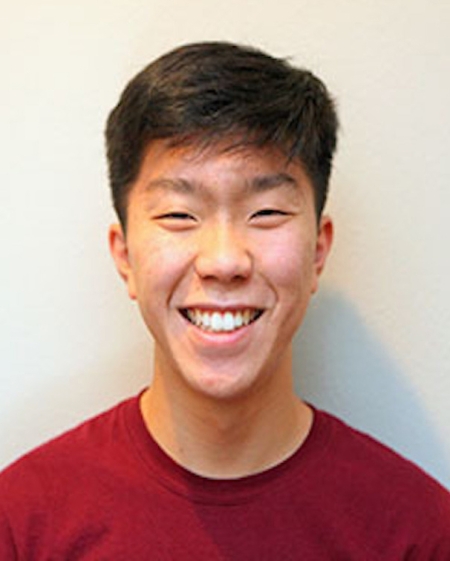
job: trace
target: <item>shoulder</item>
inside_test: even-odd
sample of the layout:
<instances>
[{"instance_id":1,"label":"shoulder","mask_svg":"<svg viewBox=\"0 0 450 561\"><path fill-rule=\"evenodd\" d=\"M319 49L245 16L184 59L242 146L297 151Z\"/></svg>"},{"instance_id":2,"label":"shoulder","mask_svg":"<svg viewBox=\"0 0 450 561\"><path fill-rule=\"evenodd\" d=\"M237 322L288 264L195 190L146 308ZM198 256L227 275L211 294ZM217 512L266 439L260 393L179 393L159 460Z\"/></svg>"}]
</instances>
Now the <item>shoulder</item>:
<instances>
[{"instance_id":1,"label":"shoulder","mask_svg":"<svg viewBox=\"0 0 450 561\"><path fill-rule=\"evenodd\" d=\"M94 464L108 463L110 455L116 454L116 446L110 446L114 442L119 444L125 430L124 413L126 409L133 406L137 398L133 398L122 402L110 409L86 421L57 437L43 444L24 455L2 471L0 475L0 501L4 501L9 497L14 496L15 501L23 495L29 498L33 491L39 488L45 488L47 492L57 485L57 480L73 478L75 474L82 478L88 466L90 471Z\"/></svg>"},{"instance_id":2,"label":"shoulder","mask_svg":"<svg viewBox=\"0 0 450 561\"><path fill-rule=\"evenodd\" d=\"M425 529L430 535L435 532L445 534L450 548L450 493L442 485L414 463L369 435L348 425L341 420L327 413L317 411L317 422L325 428L328 435L326 457L332 467L329 476L337 480L336 484L345 486L351 493L352 500L361 506L371 501L376 509L394 524L400 517L404 523Z\"/></svg>"},{"instance_id":3,"label":"shoulder","mask_svg":"<svg viewBox=\"0 0 450 561\"><path fill-rule=\"evenodd\" d=\"M142 488L140 460L135 450L131 433L135 429L133 422L139 420L138 396L125 401L28 453L5 469L0 475L0 559L16 559L15 550L21 559L48 558L66 559L70 556L68 552L78 551L87 544L100 542L114 527L120 527L121 519L117 515L118 509L129 511L135 497L140 497ZM109 508L99 508L99 505L109 505ZM127 522L132 516L125 516Z\"/></svg>"},{"instance_id":4,"label":"shoulder","mask_svg":"<svg viewBox=\"0 0 450 561\"><path fill-rule=\"evenodd\" d=\"M317 411L318 421L327 427L329 435L329 446L336 460L343 463L348 468L357 472L361 470L369 476L378 478L381 470L385 477L388 475L398 483L402 482L406 485L417 480L431 483L435 482L422 468L393 449L365 432L351 426L344 421L328 413Z\"/></svg>"}]
</instances>

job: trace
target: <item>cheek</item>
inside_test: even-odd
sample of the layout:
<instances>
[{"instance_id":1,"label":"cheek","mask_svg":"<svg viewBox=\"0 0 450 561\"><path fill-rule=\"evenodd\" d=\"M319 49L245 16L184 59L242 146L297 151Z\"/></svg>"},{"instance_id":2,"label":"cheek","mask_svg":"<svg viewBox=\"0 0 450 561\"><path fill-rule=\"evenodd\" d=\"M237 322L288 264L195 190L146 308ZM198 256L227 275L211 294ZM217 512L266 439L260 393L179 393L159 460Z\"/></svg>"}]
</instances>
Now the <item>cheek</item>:
<instances>
[{"instance_id":1,"label":"cheek","mask_svg":"<svg viewBox=\"0 0 450 561\"><path fill-rule=\"evenodd\" d=\"M149 241L140 243L135 261L137 274L136 279L138 299L141 303L145 303L150 308L162 302L170 301L173 291L183 277L190 259L190 252L184 243L173 243L169 237L163 235L155 236L150 237Z\"/></svg>"},{"instance_id":2,"label":"cheek","mask_svg":"<svg viewBox=\"0 0 450 561\"><path fill-rule=\"evenodd\" d=\"M275 287L292 291L292 296L309 289L312 280L311 276L313 272L314 258L314 249L313 244L305 241L303 236L297 232L295 235L288 232L284 234L280 233L262 247L261 258L262 267Z\"/></svg>"}]
</instances>

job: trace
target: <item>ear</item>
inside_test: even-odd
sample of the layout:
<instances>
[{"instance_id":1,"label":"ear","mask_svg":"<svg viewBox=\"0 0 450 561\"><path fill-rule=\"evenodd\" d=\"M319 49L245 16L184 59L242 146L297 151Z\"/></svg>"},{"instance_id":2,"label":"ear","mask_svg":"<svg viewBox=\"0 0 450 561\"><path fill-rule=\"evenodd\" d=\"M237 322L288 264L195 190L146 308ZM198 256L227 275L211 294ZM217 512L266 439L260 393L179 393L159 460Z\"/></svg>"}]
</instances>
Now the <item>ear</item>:
<instances>
[{"instance_id":1,"label":"ear","mask_svg":"<svg viewBox=\"0 0 450 561\"><path fill-rule=\"evenodd\" d=\"M322 216L319 225L316 243L314 263L314 280L312 288L312 293L317 292L319 278L324 268L332 245L334 230L333 224L331 218L327 216Z\"/></svg>"},{"instance_id":2,"label":"ear","mask_svg":"<svg viewBox=\"0 0 450 561\"><path fill-rule=\"evenodd\" d=\"M109 245L110 251L115 263L116 268L122 278L126 282L128 293L131 299L136 299L136 289L134 275L130 260L126 237L120 224L114 224L110 226L108 234Z\"/></svg>"}]
</instances>

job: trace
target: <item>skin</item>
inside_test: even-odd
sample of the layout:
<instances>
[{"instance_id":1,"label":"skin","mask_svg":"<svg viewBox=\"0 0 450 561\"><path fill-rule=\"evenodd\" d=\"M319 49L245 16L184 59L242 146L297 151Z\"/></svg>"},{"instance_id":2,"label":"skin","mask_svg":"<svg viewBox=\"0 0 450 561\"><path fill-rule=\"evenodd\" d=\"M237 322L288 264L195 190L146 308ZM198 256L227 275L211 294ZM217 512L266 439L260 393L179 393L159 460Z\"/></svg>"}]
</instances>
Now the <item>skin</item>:
<instances>
[{"instance_id":1,"label":"skin","mask_svg":"<svg viewBox=\"0 0 450 561\"><path fill-rule=\"evenodd\" d=\"M312 423L312 411L294 393L292 385L292 338L303 320L311 295L315 293L332 241L332 222L327 216L317 224L312 185L299 162L290 162L275 148L247 147L228 151L225 144L202 149L195 146L171 147L160 139L149 145L128 199L126 232L117 224L111 226L109 236L111 252L131 298L137 301L144 320L155 340L154 382L141 399L141 409L148 429L159 444L173 459L191 471L209 477L232 478L259 472L279 463L292 454L306 438ZM193 324L186 317L186 310L235 312L248 309L259 316L254 322L231 331L215 333Z\"/></svg>"}]
</instances>

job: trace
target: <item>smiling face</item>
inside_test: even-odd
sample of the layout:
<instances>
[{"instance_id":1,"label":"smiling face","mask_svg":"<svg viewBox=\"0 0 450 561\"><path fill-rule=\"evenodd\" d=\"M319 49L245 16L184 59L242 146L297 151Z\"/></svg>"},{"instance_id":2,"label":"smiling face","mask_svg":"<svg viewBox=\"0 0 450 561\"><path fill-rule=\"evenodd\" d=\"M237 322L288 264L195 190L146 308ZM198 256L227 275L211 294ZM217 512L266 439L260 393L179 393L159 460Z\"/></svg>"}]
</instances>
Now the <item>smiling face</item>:
<instances>
[{"instance_id":1,"label":"smiling face","mask_svg":"<svg viewBox=\"0 0 450 561\"><path fill-rule=\"evenodd\" d=\"M197 146L170 147L163 140L152 142L147 151L138 178L129 193L126 236L117 224L110 229L110 247L119 272L126 281L130 297L137 300L145 322L155 339L155 380L171 390L183 390L216 399L232 398L278 385L291 376L291 341L304 316L311 295L317 288L318 277L324 265L332 239L332 223L325 217L317 227L312 185L298 162L290 162L275 148L248 147L232 150L217 146L201 150Z\"/></svg>"}]
</instances>

